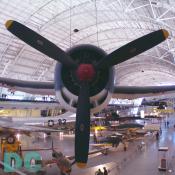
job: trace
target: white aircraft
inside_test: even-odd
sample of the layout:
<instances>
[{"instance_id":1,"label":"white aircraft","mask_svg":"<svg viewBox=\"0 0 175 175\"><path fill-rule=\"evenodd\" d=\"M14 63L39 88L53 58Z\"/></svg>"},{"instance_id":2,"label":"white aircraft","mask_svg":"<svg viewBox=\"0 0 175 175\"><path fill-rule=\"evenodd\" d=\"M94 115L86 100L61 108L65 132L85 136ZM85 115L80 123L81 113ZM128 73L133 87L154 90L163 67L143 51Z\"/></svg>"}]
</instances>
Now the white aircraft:
<instances>
[{"instance_id":1,"label":"white aircraft","mask_svg":"<svg viewBox=\"0 0 175 175\"><path fill-rule=\"evenodd\" d=\"M10 117L6 118L2 117L0 119L0 136L6 137L7 138L19 133L23 134L30 135L30 133L37 132L42 132L50 134L52 132L58 132L60 131L56 129L37 126L31 125L32 123L35 124L36 124L36 122L28 120L19 121L15 121L12 119L15 119ZM42 122L44 121L39 121Z\"/></svg>"},{"instance_id":2,"label":"white aircraft","mask_svg":"<svg viewBox=\"0 0 175 175\"><path fill-rule=\"evenodd\" d=\"M167 31L163 29L150 33L127 44L109 54L107 54L101 49L95 46L85 44L74 47L65 52L54 44L31 29L16 21L10 20L5 23L7 30L34 48L58 62L55 69L55 78L54 82L43 82L25 81L3 78L0 79L0 83L25 92L44 94L52 94L56 91L56 99L66 109L72 112L76 112L75 143L75 158L76 164L80 167L84 167L86 164L88 159L90 124L90 113L99 111L107 105L111 97L118 98L125 98L129 99L154 95L158 95L164 93L175 92L175 86L162 86L132 87L122 86L116 87L114 83L115 70L113 66L125 61L155 46L165 40L169 35Z\"/></svg>"},{"instance_id":3,"label":"white aircraft","mask_svg":"<svg viewBox=\"0 0 175 175\"><path fill-rule=\"evenodd\" d=\"M71 122L75 122L75 114L74 114L70 112L65 112L65 113L55 117L1 117L0 120L0 128L2 128L2 130L0 130L0 135L8 137L17 133L23 133L28 135L33 132L42 132L47 133L63 131L63 130L56 129L50 128L55 124L60 124L60 119L63 125L64 124ZM44 124L45 124L45 126L41 126ZM47 126L49 127L44 127Z\"/></svg>"}]
</instances>

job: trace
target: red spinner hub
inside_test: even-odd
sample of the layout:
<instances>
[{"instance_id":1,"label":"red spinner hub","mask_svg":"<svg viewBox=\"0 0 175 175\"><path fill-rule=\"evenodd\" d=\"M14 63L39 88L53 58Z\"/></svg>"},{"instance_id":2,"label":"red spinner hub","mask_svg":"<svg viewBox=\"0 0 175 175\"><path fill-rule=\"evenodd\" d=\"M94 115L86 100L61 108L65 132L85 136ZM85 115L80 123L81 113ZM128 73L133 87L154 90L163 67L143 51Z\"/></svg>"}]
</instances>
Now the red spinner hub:
<instances>
[{"instance_id":1,"label":"red spinner hub","mask_svg":"<svg viewBox=\"0 0 175 175\"><path fill-rule=\"evenodd\" d=\"M80 64L76 72L77 76L78 77L80 81L89 81L93 79L95 75L95 70L92 64Z\"/></svg>"}]
</instances>

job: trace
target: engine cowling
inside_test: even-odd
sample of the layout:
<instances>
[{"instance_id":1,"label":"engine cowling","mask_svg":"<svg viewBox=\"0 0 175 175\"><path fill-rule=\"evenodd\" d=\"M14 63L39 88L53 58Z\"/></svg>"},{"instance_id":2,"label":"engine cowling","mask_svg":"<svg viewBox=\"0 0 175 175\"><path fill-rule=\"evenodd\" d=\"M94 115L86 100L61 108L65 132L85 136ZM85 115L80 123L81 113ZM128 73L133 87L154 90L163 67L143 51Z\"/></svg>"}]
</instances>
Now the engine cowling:
<instances>
[{"instance_id":1,"label":"engine cowling","mask_svg":"<svg viewBox=\"0 0 175 175\"><path fill-rule=\"evenodd\" d=\"M75 70L69 69L58 62L56 65L55 72L55 84L56 98L60 103L63 107L72 112L76 112L77 103L79 92L80 86L80 81L78 78ZM97 71L95 76L94 77L90 82L90 89L89 87L90 93L91 113L94 113L99 111L103 109L108 103L111 98L112 92L113 92L114 82L114 69L112 68L110 69L106 70L99 70ZM103 50L94 46L90 45L80 45L70 49L67 53L70 55L73 60L79 64L94 64L100 61L106 54Z\"/></svg>"}]
</instances>

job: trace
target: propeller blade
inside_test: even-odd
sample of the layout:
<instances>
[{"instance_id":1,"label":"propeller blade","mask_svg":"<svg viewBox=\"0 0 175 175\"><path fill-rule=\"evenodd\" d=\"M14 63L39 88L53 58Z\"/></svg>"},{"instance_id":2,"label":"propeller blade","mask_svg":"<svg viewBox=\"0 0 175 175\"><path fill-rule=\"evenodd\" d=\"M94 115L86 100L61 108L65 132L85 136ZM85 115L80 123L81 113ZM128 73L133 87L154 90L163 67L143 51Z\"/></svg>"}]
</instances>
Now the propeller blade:
<instances>
[{"instance_id":1,"label":"propeller blade","mask_svg":"<svg viewBox=\"0 0 175 175\"><path fill-rule=\"evenodd\" d=\"M83 168L85 167L88 159L89 144L90 130L90 104L89 91L89 87L87 82L82 82L78 99L78 104L76 116L76 120L75 135L75 160L78 167Z\"/></svg>"},{"instance_id":2,"label":"propeller blade","mask_svg":"<svg viewBox=\"0 0 175 175\"><path fill-rule=\"evenodd\" d=\"M70 57L70 56L65 53L64 51L48 40L34 31L30 29L22 24L16 21L10 20L8 20L5 24L6 27L8 31L9 31L20 39L22 40L29 45L37 50L50 57L57 61L61 62L63 64L68 67L74 68L78 67L77 66Z\"/></svg>"},{"instance_id":3,"label":"propeller blade","mask_svg":"<svg viewBox=\"0 0 175 175\"><path fill-rule=\"evenodd\" d=\"M166 39L169 35L169 34L166 30L162 29L148 34L129 43L121 47L113 52L109 54L98 63L97 64L95 67L97 69L103 69L108 68L115 65L123 62L145 51L157 45Z\"/></svg>"}]
</instances>

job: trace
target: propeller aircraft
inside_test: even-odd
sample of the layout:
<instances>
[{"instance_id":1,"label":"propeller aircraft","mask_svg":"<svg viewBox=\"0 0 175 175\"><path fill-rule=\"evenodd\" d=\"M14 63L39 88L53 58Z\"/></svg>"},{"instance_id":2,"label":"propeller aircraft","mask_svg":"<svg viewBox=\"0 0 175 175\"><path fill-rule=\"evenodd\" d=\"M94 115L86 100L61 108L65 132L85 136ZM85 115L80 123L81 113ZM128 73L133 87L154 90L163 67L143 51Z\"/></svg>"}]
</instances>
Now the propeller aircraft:
<instances>
[{"instance_id":1,"label":"propeller aircraft","mask_svg":"<svg viewBox=\"0 0 175 175\"><path fill-rule=\"evenodd\" d=\"M75 161L78 167L85 167L88 160L90 125L90 114L102 110L108 103L111 97L124 98L135 98L160 94L166 92L172 92L175 90L175 86L156 86L138 87L134 86L130 87L124 86L115 87L114 82L114 74L115 76L114 66L127 60L157 45L167 39L169 34L165 29L161 29L148 34L131 42L108 54L102 49L92 45L85 44L76 46L71 48L66 52L39 34L19 22L12 20L8 20L5 25L7 30L26 43L37 50L51 58L57 61L55 71L54 82L47 82L49 83L42 82L26 81L3 78L0 78L0 83L15 87L16 88L20 88L24 91L30 88L37 91L47 90L47 93L50 92L56 91L56 98L64 108L72 112L76 112L75 141Z\"/></svg>"}]
</instances>

